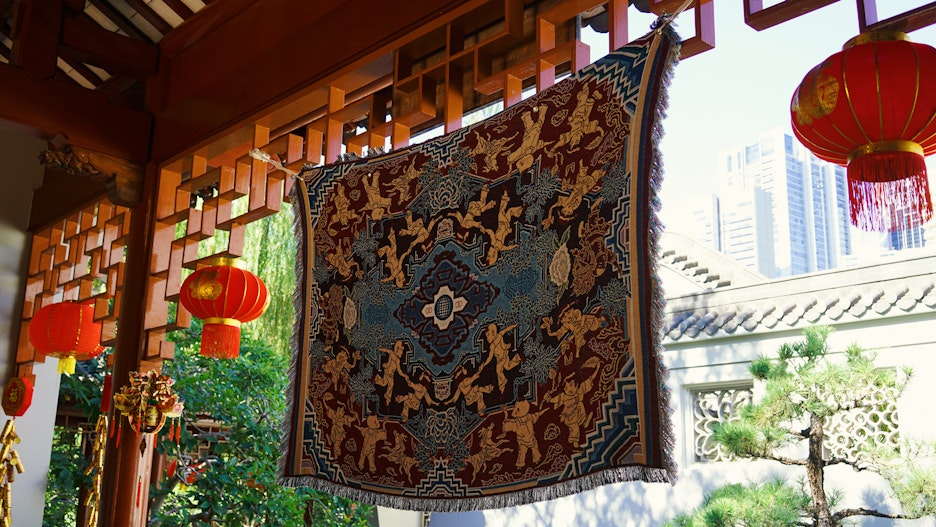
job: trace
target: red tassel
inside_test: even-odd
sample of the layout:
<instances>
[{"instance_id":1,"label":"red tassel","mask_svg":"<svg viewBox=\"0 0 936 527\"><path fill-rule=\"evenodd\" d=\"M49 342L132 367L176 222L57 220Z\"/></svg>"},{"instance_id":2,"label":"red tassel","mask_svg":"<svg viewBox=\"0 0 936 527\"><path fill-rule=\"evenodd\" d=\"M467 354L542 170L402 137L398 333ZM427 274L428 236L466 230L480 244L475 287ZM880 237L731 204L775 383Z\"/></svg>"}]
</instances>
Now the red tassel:
<instances>
[{"instance_id":1,"label":"red tassel","mask_svg":"<svg viewBox=\"0 0 936 527\"><path fill-rule=\"evenodd\" d=\"M118 424L116 425L117 429L117 434L115 444L115 448L119 448L122 430L122 427Z\"/></svg>"},{"instance_id":2,"label":"red tassel","mask_svg":"<svg viewBox=\"0 0 936 527\"><path fill-rule=\"evenodd\" d=\"M890 152L874 152L858 156L849 163L847 171L852 224L863 230L886 232L918 227L931 219L933 215L933 206L930 194L924 157L914 152L894 151Z\"/></svg>"},{"instance_id":3,"label":"red tassel","mask_svg":"<svg viewBox=\"0 0 936 527\"><path fill-rule=\"evenodd\" d=\"M211 324L207 323L203 326L201 348L200 353L206 357L222 359L232 359L239 356L239 348L240 344L241 330L239 326L235 326L223 324Z\"/></svg>"},{"instance_id":4,"label":"red tassel","mask_svg":"<svg viewBox=\"0 0 936 527\"><path fill-rule=\"evenodd\" d=\"M136 506L138 509L141 505L142 489L142 476L138 477L137 493L136 500Z\"/></svg>"}]
</instances>

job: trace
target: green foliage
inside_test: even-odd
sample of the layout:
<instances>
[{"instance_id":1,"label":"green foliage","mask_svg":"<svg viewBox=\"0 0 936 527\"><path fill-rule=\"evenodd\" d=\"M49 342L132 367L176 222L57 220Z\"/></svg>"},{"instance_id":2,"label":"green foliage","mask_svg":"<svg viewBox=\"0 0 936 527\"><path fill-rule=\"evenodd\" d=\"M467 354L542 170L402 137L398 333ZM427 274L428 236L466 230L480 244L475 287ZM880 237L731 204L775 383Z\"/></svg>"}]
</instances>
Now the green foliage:
<instances>
[{"instance_id":1,"label":"green foliage","mask_svg":"<svg viewBox=\"0 0 936 527\"><path fill-rule=\"evenodd\" d=\"M185 402L185 430L178 445L168 438L169 425L164 428L155 448L183 465L200 466L199 476L186 485L181 476L191 471L177 470L177 476L152 485L150 495L150 526L240 526L261 525L295 526L311 524L329 527L366 527L374 508L312 490L279 487L275 480L279 455L280 427L286 407L287 372L289 363L289 341L293 317L292 293L294 281L293 260L295 254L291 211L285 210L246 227L244 262L266 282L271 294L270 309L259 319L243 326L240 357L233 360L208 359L199 354L201 323L195 319L191 328L168 335L176 344L175 360L164 362L164 371L177 380L174 388ZM46 526L74 525L78 488L87 464L73 439L67 439L65 431L57 431L47 498ZM61 404L81 410L93 422L98 413L105 366L104 358L79 364L76 375L62 378ZM206 240L206 254L217 253L223 240Z\"/></svg>"},{"instance_id":2,"label":"green foliage","mask_svg":"<svg viewBox=\"0 0 936 527\"><path fill-rule=\"evenodd\" d=\"M678 516L664 525L671 527L793 527L801 525L800 520L809 514L809 496L800 489L795 488L782 480L777 479L761 484L742 485L738 484L727 485L716 490L706 496L701 507L691 513Z\"/></svg>"},{"instance_id":3,"label":"green foliage","mask_svg":"<svg viewBox=\"0 0 936 527\"><path fill-rule=\"evenodd\" d=\"M83 469L87 462L82 454L81 447L81 434L79 430L57 427L54 431L48 478L47 482L45 507L43 515L43 527L58 527L75 524L77 508L79 501L79 485L87 485L90 481L90 477L84 475Z\"/></svg>"},{"instance_id":4,"label":"green foliage","mask_svg":"<svg viewBox=\"0 0 936 527\"><path fill-rule=\"evenodd\" d=\"M904 368L904 376L898 377L893 370L876 368L874 355L853 344L846 349L843 361L830 356L827 339L833 328L811 327L803 331L805 340L781 345L775 358L762 357L752 362L750 370L754 378L764 382L764 395L755 403L742 409L739 419L715 427L712 438L735 457L767 459L805 468L807 474L818 475L828 466L841 463L850 465L857 471L874 471L885 477L903 512L891 514L862 508L833 511L840 497L821 488L795 489L780 481L759 485L729 485L713 492L699 509L690 514L677 517L668 525L693 527L798 525L833 526L842 525L854 516L869 515L891 518L918 518L936 514L936 445L886 444L873 434L867 433L857 459L828 459L818 455L822 450L818 443L830 418L844 412L877 410L874 394L884 390L899 397L910 379L912 371ZM810 454L803 458L786 457L786 447L807 442ZM888 423L875 423L879 429L888 430ZM811 486L822 478L808 477Z\"/></svg>"}]
</instances>

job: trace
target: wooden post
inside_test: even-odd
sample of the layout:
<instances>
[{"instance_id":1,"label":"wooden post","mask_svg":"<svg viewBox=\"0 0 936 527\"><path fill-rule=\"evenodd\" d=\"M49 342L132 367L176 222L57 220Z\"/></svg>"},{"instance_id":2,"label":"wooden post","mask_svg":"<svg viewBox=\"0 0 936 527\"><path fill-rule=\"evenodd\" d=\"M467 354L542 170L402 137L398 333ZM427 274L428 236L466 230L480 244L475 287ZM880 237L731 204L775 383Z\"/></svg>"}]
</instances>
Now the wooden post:
<instances>
[{"instance_id":1,"label":"wooden post","mask_svg":"<svg viewBox=\"0 0 936 527\"><path fill-rule=\"evenodd\" d=\"M120 324L116 341L113 370L113 384L115 392L129 383L129 372L144 368L142 357L146 345L144 328L148 266L153 248L158 168L151 162L146 170L140 204L132 209L127 244L124 289L119 318ZM132 430L128 421L112 408L111 419L120 430L108 439L103 472L100 523L101 527L144 527L149 487L151 458L154 451L152 438L147 438L147 448L143 454L140 449L141 437ZM120 440L119 450L116 441L118 436Z\"/></svg>"}]
</instances>

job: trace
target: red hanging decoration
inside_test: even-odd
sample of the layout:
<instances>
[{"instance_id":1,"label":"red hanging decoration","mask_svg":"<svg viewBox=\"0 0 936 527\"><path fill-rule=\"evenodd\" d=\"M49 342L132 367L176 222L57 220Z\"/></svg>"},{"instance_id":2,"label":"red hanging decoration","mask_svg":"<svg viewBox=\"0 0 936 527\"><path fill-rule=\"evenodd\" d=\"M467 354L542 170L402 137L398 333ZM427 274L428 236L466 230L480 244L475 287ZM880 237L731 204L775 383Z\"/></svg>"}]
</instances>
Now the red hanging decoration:
<instances>
[{"instance_id":1,"label":"red hanging decoration","mask_svg":"<svg viewBox=\"0 0 936 527\"><path fill-rule=\"evenodd\" d=\"M191 313L204 321L201 346L201 354L208 357L219 358L236 358L239 354L241 324L255 319L264 313L269 304L269 292L263 281L255 275L244 269L240 261L230 258L218 258L213 260L211 266L195 271L183 282L180 294L180 303Z\"/></svg>"},{"instance_id":2,"label":"red hanging decoration","mask_svg":"<svg viewBox=\"0 0 936 527\"><path fill-rule=\"evenodd\" d=\"M90 359L102 353L105 347L100 344L102 329L102 323L94 320L94 308L93 301L82 302L66 301L48 305L40 309L33 317L29 325L29 339L36 350L42 354L59 358L58 373L74 374L76 362Z\"/></svg>"},{"instance_id":3,"label":"red hanging decoration","mask_svg":"<svg viewBox=\"0 0 936 527\"><path fill-rule=\"evenodd\" d=\"M2 392L2 407L6 415L13 417L23 416L31 404L34 390L32 381L27 377L15 377L10 380Z\"/></svg>"},{"instance_id":4,"label":"red hanging decoration","mask_svg":"<svg viewBox=\"0 0 936 527\"><path fill-rule=\"evenodd\" d=\"M842 51L831 56L810 71L797 88L791 101L791 116L794 134L811 151L821 159L847 167L852 223L863 230L890 231L920 226L932 217L933 210L924 157L936 152L936 49L928 45L910 42L903 32L871 32L859 35L844 45Z\"/></svg>"}]
</instances>

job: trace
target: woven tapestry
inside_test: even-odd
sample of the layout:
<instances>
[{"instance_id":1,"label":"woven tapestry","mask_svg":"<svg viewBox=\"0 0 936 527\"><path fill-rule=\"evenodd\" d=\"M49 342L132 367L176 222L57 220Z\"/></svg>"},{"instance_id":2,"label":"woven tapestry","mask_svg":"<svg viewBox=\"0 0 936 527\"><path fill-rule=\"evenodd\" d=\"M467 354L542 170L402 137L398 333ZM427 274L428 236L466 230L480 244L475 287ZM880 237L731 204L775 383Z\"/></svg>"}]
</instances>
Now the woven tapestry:
<instances>
[{"instance_id":1,"label":"woven tapestry","mask_svg":"<svg viewBox=\"0 0 936 527\"><path fill-rule=\"evenodd\" d=\"M477 124L386 155L345 161L304 171L293 193L299 244L293 367L281 462L281 484L315 488L370 503L405 509L448 511L507 506L556 497L623 480L673 481L675 469L669 455L671 441L659 341L662 301L655 277L656 197L661 169L657 148L667 83L679 47L674 33L666 25L551 87Z\"/></svg>"}]
</instances>

